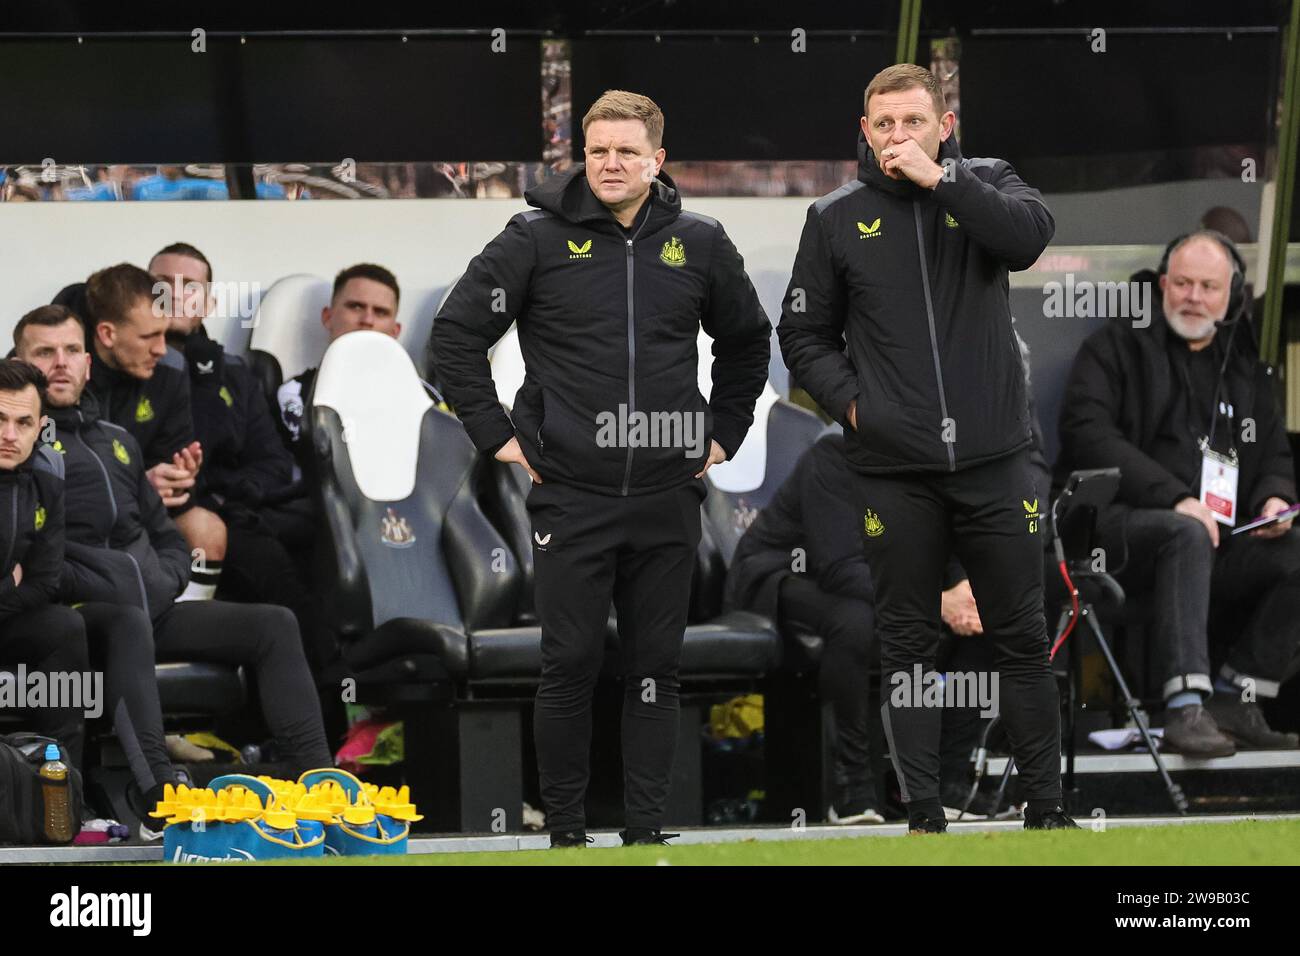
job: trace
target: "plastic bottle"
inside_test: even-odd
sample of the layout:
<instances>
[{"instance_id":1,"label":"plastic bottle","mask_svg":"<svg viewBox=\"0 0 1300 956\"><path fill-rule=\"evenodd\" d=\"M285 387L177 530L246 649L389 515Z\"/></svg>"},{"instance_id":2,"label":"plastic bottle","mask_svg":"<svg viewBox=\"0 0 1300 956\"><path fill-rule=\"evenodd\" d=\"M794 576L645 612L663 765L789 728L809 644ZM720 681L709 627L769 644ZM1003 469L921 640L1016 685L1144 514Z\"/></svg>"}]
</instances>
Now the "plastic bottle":
<instances>
[{"instance_id":1,"label":"plastic bottle","mask_svg":"<svg viewBox=\"0 0 1300 956\"><path fill-rule=\"evenodd\" d=\"M45 760L39 771L41 782L44 810L44 837L51 843L65 844L71 842L74 836L74 831L69 797L68 768L61 760L58 745L48 744L45 753Z\"/></svg>"}]
</instances>

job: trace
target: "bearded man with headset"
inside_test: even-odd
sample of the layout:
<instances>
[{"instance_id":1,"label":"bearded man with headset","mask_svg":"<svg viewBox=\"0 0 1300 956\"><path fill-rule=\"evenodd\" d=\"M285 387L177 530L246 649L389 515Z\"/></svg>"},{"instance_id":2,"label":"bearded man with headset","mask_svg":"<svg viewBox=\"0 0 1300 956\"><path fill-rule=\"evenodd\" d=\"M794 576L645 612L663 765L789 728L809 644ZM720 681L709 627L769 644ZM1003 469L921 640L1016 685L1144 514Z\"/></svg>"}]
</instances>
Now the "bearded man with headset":
<instances>
[{"instance_id":1,"label":"bearded man with headset","mask_svg":"<svg viewBox=\"0 0 1300 956\"><path fill-rule=\"evenodd\" d=\"M1256 699L1277 696L1280 684L1296 671L1300 635L1300 535L1292 534L1288 509L1296 500L1294 468L1285 426L1274 399L1272 369L1259 359L1249 321L1244 260L1229 238L1203 228L1170 242L1158 270L1159 294L1150 326L1116 320L1089 337L1076 357L1062 405L1057 481L1076 469L1120 467L1122 481L1115 501L1098 514L1099 541L1122 585L1152 592L1154 608L1151 630L1166 707L1165 741L1181 753L1198 757L1228 756L1238 748L1296 748L1297 735L1270 730ZM1211 622L1220 616L1232 622L1231 645L1217 674L1211 675L1208 634ZM1258 516L1276 520L1252 530L1242 528Z\"/></svg>"}]
</instances>

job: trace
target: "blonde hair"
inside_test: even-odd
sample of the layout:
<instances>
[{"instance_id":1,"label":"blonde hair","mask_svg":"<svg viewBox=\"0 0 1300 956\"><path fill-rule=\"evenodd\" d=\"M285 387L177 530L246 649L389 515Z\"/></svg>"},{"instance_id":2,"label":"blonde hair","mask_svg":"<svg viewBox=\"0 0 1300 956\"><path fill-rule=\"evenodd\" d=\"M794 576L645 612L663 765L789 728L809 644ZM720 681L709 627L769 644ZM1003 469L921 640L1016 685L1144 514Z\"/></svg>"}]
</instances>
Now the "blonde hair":
<instances>
[{"instance_id":1,"label":"blonde hair","mask_svg":"<svg viewBox=\"0 0 1300 956\"><path fill-rule=\"evenodd\" d=\"M607 90L594 102L582 120L582 130L585 135L590 124L597 120L639 120L644 123L651 146L656 150L661 147L664 128L664 115L656 103L644 95L622 90Z\"/></svg>"},{"instance_id":2,"label":"blonde hair","mask_svg":"<svg viewBox=\"0 0 1300 956\"><path fill-rule=\"evenodd\" d=\"M911 64L896 64L881 71L869 82L864 94L864 115L869 115L869 100L874 94L898 92L919 87L924 88L930 95L937 114L941 117L947 110L946 101L938 80L930 70Z\"/></svg>"}]
</instances>

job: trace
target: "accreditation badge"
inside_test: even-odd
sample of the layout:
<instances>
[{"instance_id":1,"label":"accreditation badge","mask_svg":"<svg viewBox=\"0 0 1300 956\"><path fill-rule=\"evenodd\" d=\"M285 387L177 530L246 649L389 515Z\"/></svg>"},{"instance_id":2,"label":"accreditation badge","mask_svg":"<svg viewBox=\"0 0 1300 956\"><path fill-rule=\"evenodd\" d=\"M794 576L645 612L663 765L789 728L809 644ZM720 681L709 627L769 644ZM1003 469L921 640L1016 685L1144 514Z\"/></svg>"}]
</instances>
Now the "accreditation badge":
<instances>
[{"instance_id":1,"label":"accreditation badge","mask_svg":"<svg viewBox=\"0 0 1300 956\"><path fill-rule=\"evenodd\" d=\"M1200 487L1200 501L1214 514L1216 521L1229 526L1235 525L1237 514L1237 497L1239 468L1235 451L1229 457L1213 451L1203 440L1201 447L1202 451L1202 465Z\"/></svg>"}]
</instances>

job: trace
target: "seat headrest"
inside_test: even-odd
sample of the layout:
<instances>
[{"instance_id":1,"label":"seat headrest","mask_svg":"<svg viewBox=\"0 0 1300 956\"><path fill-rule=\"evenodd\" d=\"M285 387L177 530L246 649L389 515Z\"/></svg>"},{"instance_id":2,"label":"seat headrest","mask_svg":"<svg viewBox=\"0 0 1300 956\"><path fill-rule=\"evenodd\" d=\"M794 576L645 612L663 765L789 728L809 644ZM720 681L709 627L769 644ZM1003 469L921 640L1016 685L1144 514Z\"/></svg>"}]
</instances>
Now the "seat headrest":
<instances>
[{"instance_id":1,"label":"seat headrest","mask_svg":"<svg viewBox=\"0 0 1300 956\"><path fill-rule=\"evenodd\" d=\"M496 389L498 400L507 408L513 407L517 392L522 387L525 377L525 366L519 341L517 325L513 322L501 339L489 349L488 354L492 376ZM438 302L435 314L440 314L463 276L463 272L446 288Z\"/></svg>"},{"instance_id":2,"label":"seat headrest","mask_svg":"<svg viewBox=\"0 0 1300 956\"><path fill-rule=\"evenodd\" d=\"M492 375L499 401L508 408L513 406L517 392L522 387L525 376L525 366L516 325L512 325L489 354Z\"/></svg>"},{"instance_id":3,"label":"seat headrest","mask_svg":"<svg viewBox=\"0 0 1300 956\"><path fill-rule=\"evenodd\" d=\"M708 476L719 490L731 493L750 492L762 487L767 470L768 438L767 422L770 410L780 397L770 382L765 382L764 389L756 401L754 422L734 457L709 469ZM712 379L712 338L702 331L697 338L698 353L697 374L699 390L707 401L711 395Z\"/></svg>"},{"instance_id":4,"label":"seat headrest","mask_svg":"<svg viewBox=\"0 0 1300 956\"><path fill-rule=\"evenodd\" d=\"M342 422L352 470L360 492L373 501L399 501L411 496L415 486L422 421L432 403L407 352L395 338L372 330L358 330L339 337L326 351L316 379L313 405L334 409Z\"/></svg>"},{"instance_id":5,"label":"seat headrest","mask_svg":"<svg viewBox=\"0 0 1300 956\"><path fill-rule=\"evenodd\" d=\"M315 275L295 274L277 280L263 295L254 317L248 349L267 352L276 358L286 379L318 365L329 344L329 336L321 322L321 311L330 304L331 282Z\"/></svg>"}]
</instances>

